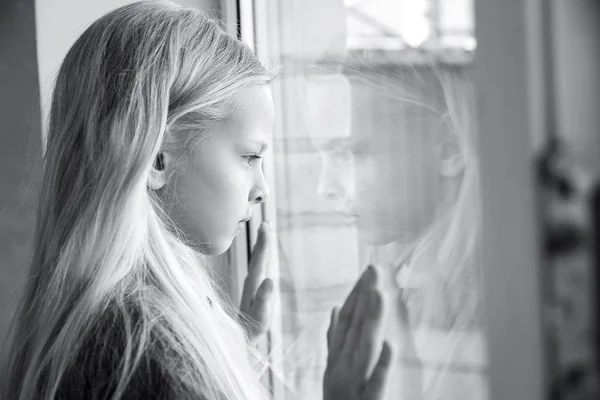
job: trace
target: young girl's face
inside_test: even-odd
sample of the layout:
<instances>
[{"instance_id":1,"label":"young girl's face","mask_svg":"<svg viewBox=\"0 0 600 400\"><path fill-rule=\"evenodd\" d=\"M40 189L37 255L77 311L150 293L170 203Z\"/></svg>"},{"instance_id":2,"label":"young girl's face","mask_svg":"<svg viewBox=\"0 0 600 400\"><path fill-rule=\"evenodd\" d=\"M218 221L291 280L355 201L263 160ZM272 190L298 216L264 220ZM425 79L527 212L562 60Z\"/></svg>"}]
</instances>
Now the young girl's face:
<instances>
[{"instance_id":1,"label":"young girl's face","mask_svg":"<svg viewBox=\"0 0 600 400\"><path fill-rule=\"evenodd\" d=\"M352 216L362 240L373 245L381 245L397 241L411 241L420 233L433 216L437 202L439 186L439 176L436 169L435 132L439 127L439 118L424 106L400 101L390 101L389 97L382 95L379 89L362 84L353 84L351 90L351 107L352 122L349 136L335 139L335 144L321 154L323 162L320 178L320 192L336 202L339 210Z\"/></svg>"},{"instance_id":2,"label":"young girl's face","mask_svg":"<svg viewBox=\"0 0 600 400\"><path fill-rule=\"evenodd\" d=\"M203 253L211 255L222 254L230 247L235 236L239 233L244 221L250 218L254 206L264 201L269 192L263 173L262 157L271 137L274 118L274 106L269 88L265 85L249 89L239 95L238 107L230 118L215 125L177 169L176 173L169 181L167 191L168 203L173 205L166 210L177 226Z\"/></svg>"}]
</instances>

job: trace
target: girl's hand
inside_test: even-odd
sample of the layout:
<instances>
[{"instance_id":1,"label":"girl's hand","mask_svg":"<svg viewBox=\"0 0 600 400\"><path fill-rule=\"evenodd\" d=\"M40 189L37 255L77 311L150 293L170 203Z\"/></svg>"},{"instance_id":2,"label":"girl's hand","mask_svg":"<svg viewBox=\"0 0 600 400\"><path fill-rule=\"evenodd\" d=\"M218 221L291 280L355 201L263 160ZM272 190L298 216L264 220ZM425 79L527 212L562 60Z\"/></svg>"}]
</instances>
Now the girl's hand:
<instances>
[{"instance_id":1,"label":"girl's hand","mask_svg":"<svg viewBox=\"0 0 600 400\"><path fill-rule=\"evenodd\" d=\"M363 274L346 300L339 314L336 309L333 310L329 329L327 333L328 351L328 357L323 386L324 400L379 400L384 398L392 360L392 351L388 342L383 342L383 324L384 298L377 285L380 273L371 265Z\"/></svg>"},{"instance_id":2,"label":"girl's hand","mask_svg":"<svg viewBox=\"0 0 600 400\"><path fill-rule=\"evenodd\" d=\"M257 241L252 251L251 258L249 265L249 271L244 283L240 308L240 318L249 339L251 343L255 343L268 329L270 324L272 311L271 300L273 289L273 282L270 278L263 279L269 254L269 249L271 240L269 227L264 221L259 229Z\"/></svg>"}]
</instances>

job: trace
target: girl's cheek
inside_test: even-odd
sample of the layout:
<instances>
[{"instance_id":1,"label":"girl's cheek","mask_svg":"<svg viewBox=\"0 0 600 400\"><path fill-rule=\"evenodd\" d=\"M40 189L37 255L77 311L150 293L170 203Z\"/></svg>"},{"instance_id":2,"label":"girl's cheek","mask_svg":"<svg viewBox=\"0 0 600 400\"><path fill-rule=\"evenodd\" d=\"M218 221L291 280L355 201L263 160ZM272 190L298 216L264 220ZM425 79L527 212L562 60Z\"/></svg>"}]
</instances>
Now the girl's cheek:
<instances>
[{"instance_id":1,"label":"girl's cheek","mask_svg":"<svg viewBox=\"0 0 600 400\"><path fill-rule=\"evenodd\" d=\"M359 163L355 163L354 167L354 171L355 175L359 177L363 184L368 184L381 179L382 175L382 170L380 162L382 160L376 160L372 157L364 157Z\"/></svg>"}]
</instances>

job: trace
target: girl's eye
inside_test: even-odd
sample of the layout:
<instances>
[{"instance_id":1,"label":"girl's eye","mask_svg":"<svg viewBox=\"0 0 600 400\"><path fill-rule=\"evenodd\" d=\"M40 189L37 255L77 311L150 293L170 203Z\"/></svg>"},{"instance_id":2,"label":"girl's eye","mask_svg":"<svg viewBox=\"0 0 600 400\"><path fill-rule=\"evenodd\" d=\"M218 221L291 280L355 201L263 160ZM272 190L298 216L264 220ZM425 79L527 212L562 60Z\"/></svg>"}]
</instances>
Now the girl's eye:
<instances>
[{"instance_id":1,"label":"girl's eye","mask_svg":"<svg viewBox=\"0 0 600 400\"><path fill-rule=\"evenodd\" d=\"M255 155L245 155L243 157L249 165L252 165L255 160L263 158L261 156Z\"/></svg>"}]
</instances>

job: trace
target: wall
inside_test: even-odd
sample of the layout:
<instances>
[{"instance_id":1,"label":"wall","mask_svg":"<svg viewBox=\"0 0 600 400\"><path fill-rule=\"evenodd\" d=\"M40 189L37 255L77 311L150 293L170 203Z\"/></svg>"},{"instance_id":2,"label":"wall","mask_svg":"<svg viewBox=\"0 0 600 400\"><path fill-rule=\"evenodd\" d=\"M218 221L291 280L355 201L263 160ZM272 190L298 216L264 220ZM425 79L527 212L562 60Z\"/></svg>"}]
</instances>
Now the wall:
<instances>
[{"instance_id":1,"label":"wall","mask_svg":"<svg viewBox=\"0 0 600 400\"><path fill-rule=\"evenodd\" d=\"M37 33L40 91L43 114L45 117L48 111L52 85L61 63L69 48L90 24L99 17L115 8L135 2L131 0L96 0L92 1L70 0L35 0ZM218 12L219 6L219 0L176 0L172 2L185 6L193 6L209 12ZM41 123L45 128L45 120Z\"/></svg>"},{"instance_id":2,"label":"wall","mask_svg":"<svg viewBox=\"0 0 600 400\"><path fill-rule=\"evenodd\" d=\"M10 0L0 3L0 338L4 338L11 314L18 301L20 289L23 283L30 253L30 246L34 220L34 203L31 187L32 173L39 157L40 143L38 74L36 56L34 0Z\"/></svg>"}]
</instances>

